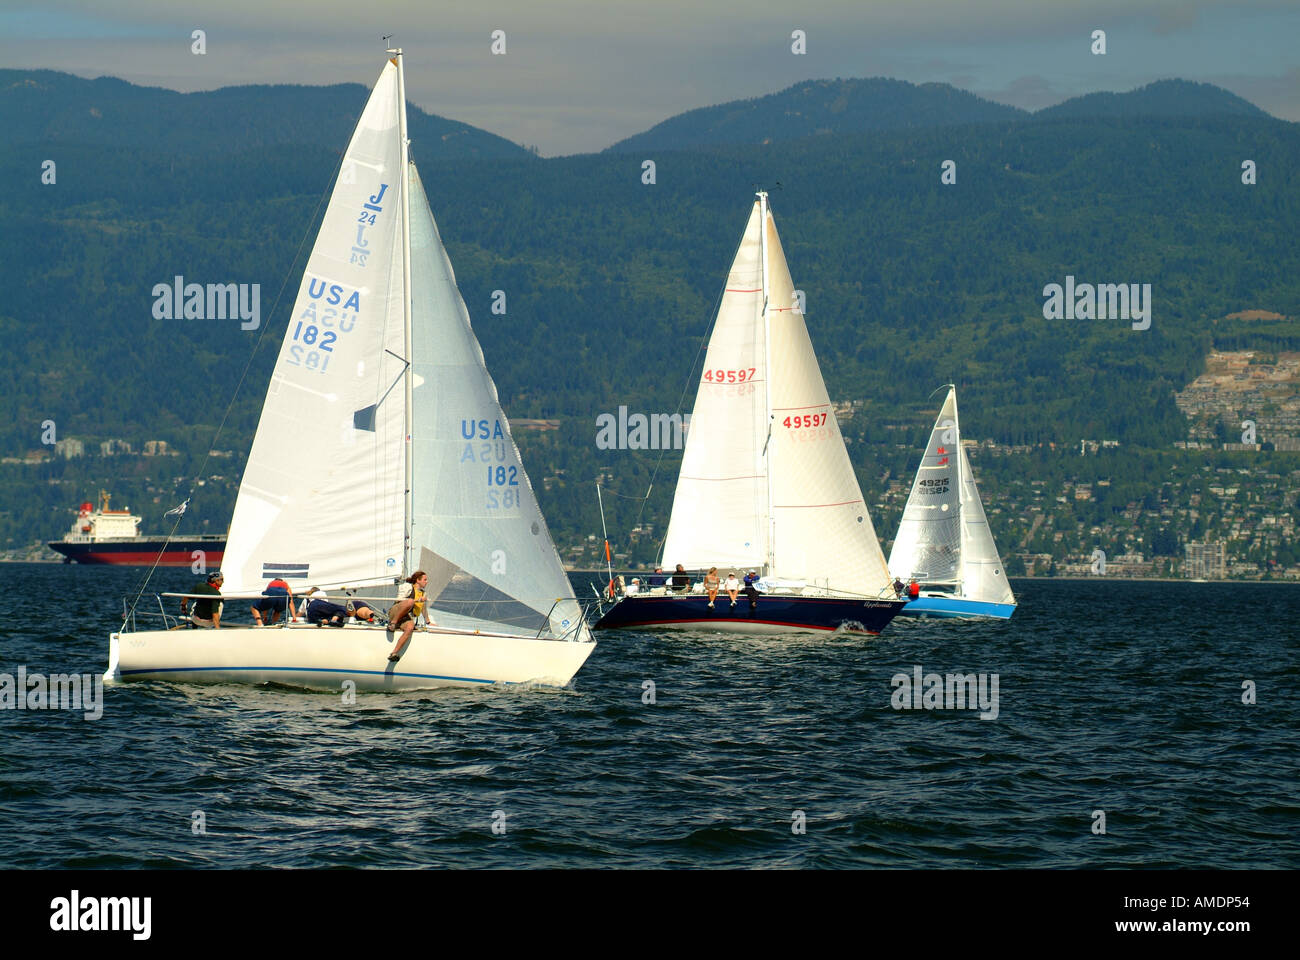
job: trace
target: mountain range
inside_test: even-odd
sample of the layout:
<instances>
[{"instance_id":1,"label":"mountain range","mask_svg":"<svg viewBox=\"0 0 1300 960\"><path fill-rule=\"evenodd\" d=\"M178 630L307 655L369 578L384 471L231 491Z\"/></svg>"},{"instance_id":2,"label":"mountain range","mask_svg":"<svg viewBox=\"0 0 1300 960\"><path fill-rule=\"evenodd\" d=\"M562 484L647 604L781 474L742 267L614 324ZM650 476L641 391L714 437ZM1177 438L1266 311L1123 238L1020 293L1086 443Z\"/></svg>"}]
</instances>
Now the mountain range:
<instances>
[{"instance_id":1,"label":"mountain range","mask_svg":"<svg viewBox=\"0 0 1300 960\"><path fill-rule=\"evenodd\" d=\"M13 144L61 144L128 146L152 142L158 150L235 152L279 144L316 145L341 150L369 93L363 85L245 85L184 94L162 88L138 86L112 77L86 79L57 71L0 70L0 121ZM606 148L607 153L689 149L725 144L764 144L813 136L1019 121L1135 117L1268 116L1264 111L1220 87L1181 80L1161 80L1125 93L1100 92L1078 96L1034 113L990 101L947 84L910 82L879 78L804 81L777 93L685 111ZM431 114L410 103L408 122L415 152L423 159L476 158L523 159L533 151L473 126Z\"/></svg>"},{"instance_id":2,"label":"mountain range","mask_svg":"<svg viewBox=\"0 0 1300 960\"><path fill-rule=\"evenodd\" d=\"M1293 239L1300 212L1300 126L1275 119L1215 87L1168 80L1122 95L1092 95L1031 115L937 85L858 80L808 82L765 98L685 113L601 153L544 159L481 130L411 110L414 154L501 399L511 417L560 419L562 429L517 437L557 539L599 530L590 484L597 475L635 504L655 482L643 519L665 520L675 459L595 448L595 417L625 405L635 412L689 412L699 354L757 183L767 184L795 284L807 293L807 322L832 398L860 404L847 435L866 490L887 470L903 473L934 412L927 398L939 383L958 384L967 435L1022 445L1117 438L1129 447L1166 450L1187 431L1172 395L1200 373L1212 346L1296 348L1300 341L1300 247ZM184 522L222 528L310 242L365 92L362 87L242 87L191 95L38 71L0 71L0 217L0 328L8 358L0 367L0 457L38 451L47 420L66 438L169 441L175 461L71 460L36 467L0 466L0 545L62 532L67 510L107 482L137 506L162 475L217 475ZM1046 321L1045 286L1078 282L1152 284L1152 326L1140 332L1123 321ZM260 284L261 325L156 318L152 290L180 275L188 281ZM656 182L642 181L643 149L655 150ZM491 312L496 290L506 293L506 314ZM41 182L46 161L57 163L57 182ZM1243 162L1258 170L1257 183L1243 183ZM210 443L233 458L206 461Z\"/></svg>"},{"instance_id":3,"label":"mountain range","mask_svg":"<svg viewBox=\"0 0 1300 960\"><path fill-rule=\"evenodd\" d=\"M139 86L111 77L85 79L62 72L0 70L0 119L9 145L140 147L151 143L156 150L181 153L212 152L227 154L276 145L319 146L342 151L370 92L357 83L322 86L286 85L245 85L191 93ZM521 158L532 156L529 150L510 141L467 124L431 115L411 103L408 107L408 135L424 157Z\"/></svg>"}]
</instances>

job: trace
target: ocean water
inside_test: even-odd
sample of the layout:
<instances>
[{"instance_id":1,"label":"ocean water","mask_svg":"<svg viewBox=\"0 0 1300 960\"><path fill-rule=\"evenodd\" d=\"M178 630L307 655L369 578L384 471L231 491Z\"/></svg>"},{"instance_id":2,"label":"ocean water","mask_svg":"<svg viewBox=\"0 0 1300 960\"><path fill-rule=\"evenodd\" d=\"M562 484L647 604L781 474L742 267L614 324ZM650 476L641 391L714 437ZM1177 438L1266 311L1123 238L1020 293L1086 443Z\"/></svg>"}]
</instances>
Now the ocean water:
<instances>
[{"instance_id":1,"label":"ocean water","mask_svg":"<svg viewBox=\"0 0 1300 960\"><path fill-rule=\"evenodd\" d=\"M106 686L102 718L86 721L80 712L0 710L0 865L29 868L221 867L1164 868L1300 868L1300 587L1283 585L1023 581L1014 583L1021 607L1006 623L896 620L880 638L762 638L624 632L601 634L597 650L566 691L489 689L343 697L281 688L134 683ZM0 564L0 673L103 672L109 632L120 624L121 596L138 585L142 570ZM895 710L891 677L922 672L998 674L998 717L982 720L978 710ZM185 589L195 578L169 570L155 576L150 590ZM1247 680L1257 702L1242 703Z\"/></svg>"}]
</instances>

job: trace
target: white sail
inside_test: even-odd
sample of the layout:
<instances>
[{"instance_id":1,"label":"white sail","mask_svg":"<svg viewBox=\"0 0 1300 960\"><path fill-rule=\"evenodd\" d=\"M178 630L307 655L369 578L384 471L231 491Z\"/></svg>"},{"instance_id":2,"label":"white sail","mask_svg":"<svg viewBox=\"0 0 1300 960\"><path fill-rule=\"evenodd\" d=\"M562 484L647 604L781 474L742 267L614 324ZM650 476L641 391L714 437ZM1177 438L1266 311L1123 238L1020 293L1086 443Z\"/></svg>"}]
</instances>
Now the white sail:
<instances>
[{"instance_id":1,"label":"white sail","mask_svg":"<svg viewBox=\"0 0 1300 960\"><path fill-rule=\"evenodd\" d=\"M909 496L890 556L889 567L893 574L906 582L912 579L930 583L955 583L961 579L962 524L961 519L960 440L955 391L950 389L929 438Z\"/></svg>"},{"instance_id":2,"label":"white sail","mask_svg":"<svg viewBox=\"0 0 1300 960\"><path fill-rule=\"evenodd\" d=\"M422 569L430 575L427 596L440 626L533 632L545 628L555 637L570 635L582 616L538 506L490 376L414 165L410 169L413 388L412 397L413 516L407 570Z\"/></svg>"},{"instance_id":3,"label":"white sail","mask_svg":"<svg viewBox=\"0 0 1300 960\"><path fill-rule=\"evenodd\" d=\"M258 590L274 575L321 585L391 582L401 571L404 521L402 273L400 251L404 202L401 192L399 71L392 60L384 68L353 135L301 283L272 377L236 502L223 563L227 592Z\"/></svg>"},{"instance_id":4,"label":"white sail","mask_svg":"<svg viewBox=\"0 0 1300 960\"><path fill-rule=\"evenodd\" d=\"M804 581L839 591L875 596L889 585L888 570L838 426L794 290L772 215L763 197L755 202L730 273L706 354L662 557L667 567L761 569L768 577Z\"/></svg>"},{"instance_id":5,"label":"white sail","mask_svg":"<svg viewBox=\"0 0 1300 960\"><path fill-rule=\"evenodd\" d=\"M1014 605L1015 599L1005 575L964 448L960 452L961 464L962 561L961 576L963 597L967 599Z\"/></svg>"},{"instance_id":6,"label":"white sail","mask_svg":"<svg viewBox=\"0 0 1300 960\"><path fill-rule=\"evenodd\" d=\"M712 567L756 568L766 565L769 509L764 452L767 431L760 216L756 202L731 268L709 344L692 415L663 552L663 562L669 570L679 563L690 570Z\"/></svg>"},{"instance_id":7,"label":"white sail","mask_svg":"<svg viewBox=\"0 0 1300 960\"><path fill-rule=\"evenodd\" d=\"M768 320L771 342L771 437L769 453L772 496L772 576L807 581L838 591L874 596L889 588L890 575L828 396L770 209L767 214Z\"/></svg>"}]
</instances>

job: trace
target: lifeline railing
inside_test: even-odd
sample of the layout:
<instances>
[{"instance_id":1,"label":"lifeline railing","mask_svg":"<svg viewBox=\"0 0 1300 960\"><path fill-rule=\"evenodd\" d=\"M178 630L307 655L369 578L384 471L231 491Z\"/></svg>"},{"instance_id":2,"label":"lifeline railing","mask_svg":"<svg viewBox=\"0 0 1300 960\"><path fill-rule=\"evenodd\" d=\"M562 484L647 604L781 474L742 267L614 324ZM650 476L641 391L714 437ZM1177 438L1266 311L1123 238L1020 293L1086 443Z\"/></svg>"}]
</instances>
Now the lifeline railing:
<instances>
[{"instance_id":1,"label":"lifeline railing","mask_svg":"<svg viewBox=\"0 0 1300 960\"><path fill-rule=\"evenodd\" d=\"M571 636L576 638L580 630L587 625L588 616L592 608L599 606L598 601L581 601L576 598L557 598L550 609L543 624L538 629L535 639L540 639L543 631L550 626L554 612L561 603L575 603L579 609L579 615L575 623L561 635L555 638L558 641L567 641Z\"/></svg>"},{"instance_id":2,"label":"lifeline railing","mask_svg":"<svg viewBox=\"0 0 1300 960\"><path fill-rule=\"evenodd\" d=\"M190 611L182 614L168 614L163 599L214 600L222 604L222 622L240 626L245 625L225 615L230 601L246 600L251 602L269 598L264 593L228 593L219 595L170 592L155 595L159 612L141 610L130 606L128 597L123 597L123 630L137 631L137 619L162 620L164 629L174 629L189 623ZM393 597L371 597L354 595L309 597L305 594L296 594L290 599L290 595L274 595L270 598L282 597L286 602L286 611L276 611L277 622L268 626L284 627L304 619L306 602L312 599L321 599L337 605L362 604L374 611L373 622L381 625L388 622L384 614L397 600ZM568 629L554 639L562 641L577 637L587 623L589 613L596 604L590 601L584 602L575 598L556 598L534 636L539 639L550 626L557 607L564 603L574 603L578 608L578 616ZM473 616L456 610L456 606L479 608L489 604L527 606L518 600L444 600L436 605L426 600L426 608L458 616ZM502 628L511 628L510 622L498 622ZM291 608L289 615L280 616Z\"/></svg>"},{"instance_id":3,"label":"lifeline railing","mask_svg":"<svg viewBox=\"0 0 1300 960\"><path fill-rule=\"evenodd\" d=\"M640 590L632 596L689 596L694 595L703 582L703 571L684 571L692 580L686 587L674 587L671 580L676 571L649 572L638 570L613 571L614 578L623 577L627 586L634 576L641 581ZM760 597L794 595L851 599L863 598L893 600L899 598L892 585L885 585L875 594L831 588L827 579L811 579L802 581L802 586L797 589L778 586L774 589L758 591ZM609 596L607 587L603 589L592 583L591 588L602 607L615 602L626 594L621 593L613 597ZM720 577L719 594L725 593L726 577ZM664 579L664 583L652 585L648 583L649 578ZM745 588L743 581L739 589L743 593Z\"/></svg>"}]
</instances>

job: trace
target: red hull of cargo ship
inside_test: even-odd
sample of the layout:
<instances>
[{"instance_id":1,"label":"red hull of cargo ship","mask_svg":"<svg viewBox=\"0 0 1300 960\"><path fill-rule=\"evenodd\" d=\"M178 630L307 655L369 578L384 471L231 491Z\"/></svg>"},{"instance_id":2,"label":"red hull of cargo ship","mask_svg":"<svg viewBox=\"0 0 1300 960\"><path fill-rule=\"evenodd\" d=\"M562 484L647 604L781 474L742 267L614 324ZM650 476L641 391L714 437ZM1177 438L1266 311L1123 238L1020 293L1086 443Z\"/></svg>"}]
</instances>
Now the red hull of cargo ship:
<instances>
[{"instance_id":1,"label":"red hull of cargo ship","mask_svg":"<svg viewBox=\"0 0 1300 960\"><path fill-rule=\"evenodd\" d=\"M208 570L219 567L225 549L225 538L216 538L209 540L187 539L168 542L134 538L123 542L70 543L61 541L49 542L50 548L64 555L65 561L86 564L149 566L155 564L166 567L190 567L196 562L195 551L203 551L203 564Z\"/></svg>"}]
</instances>

